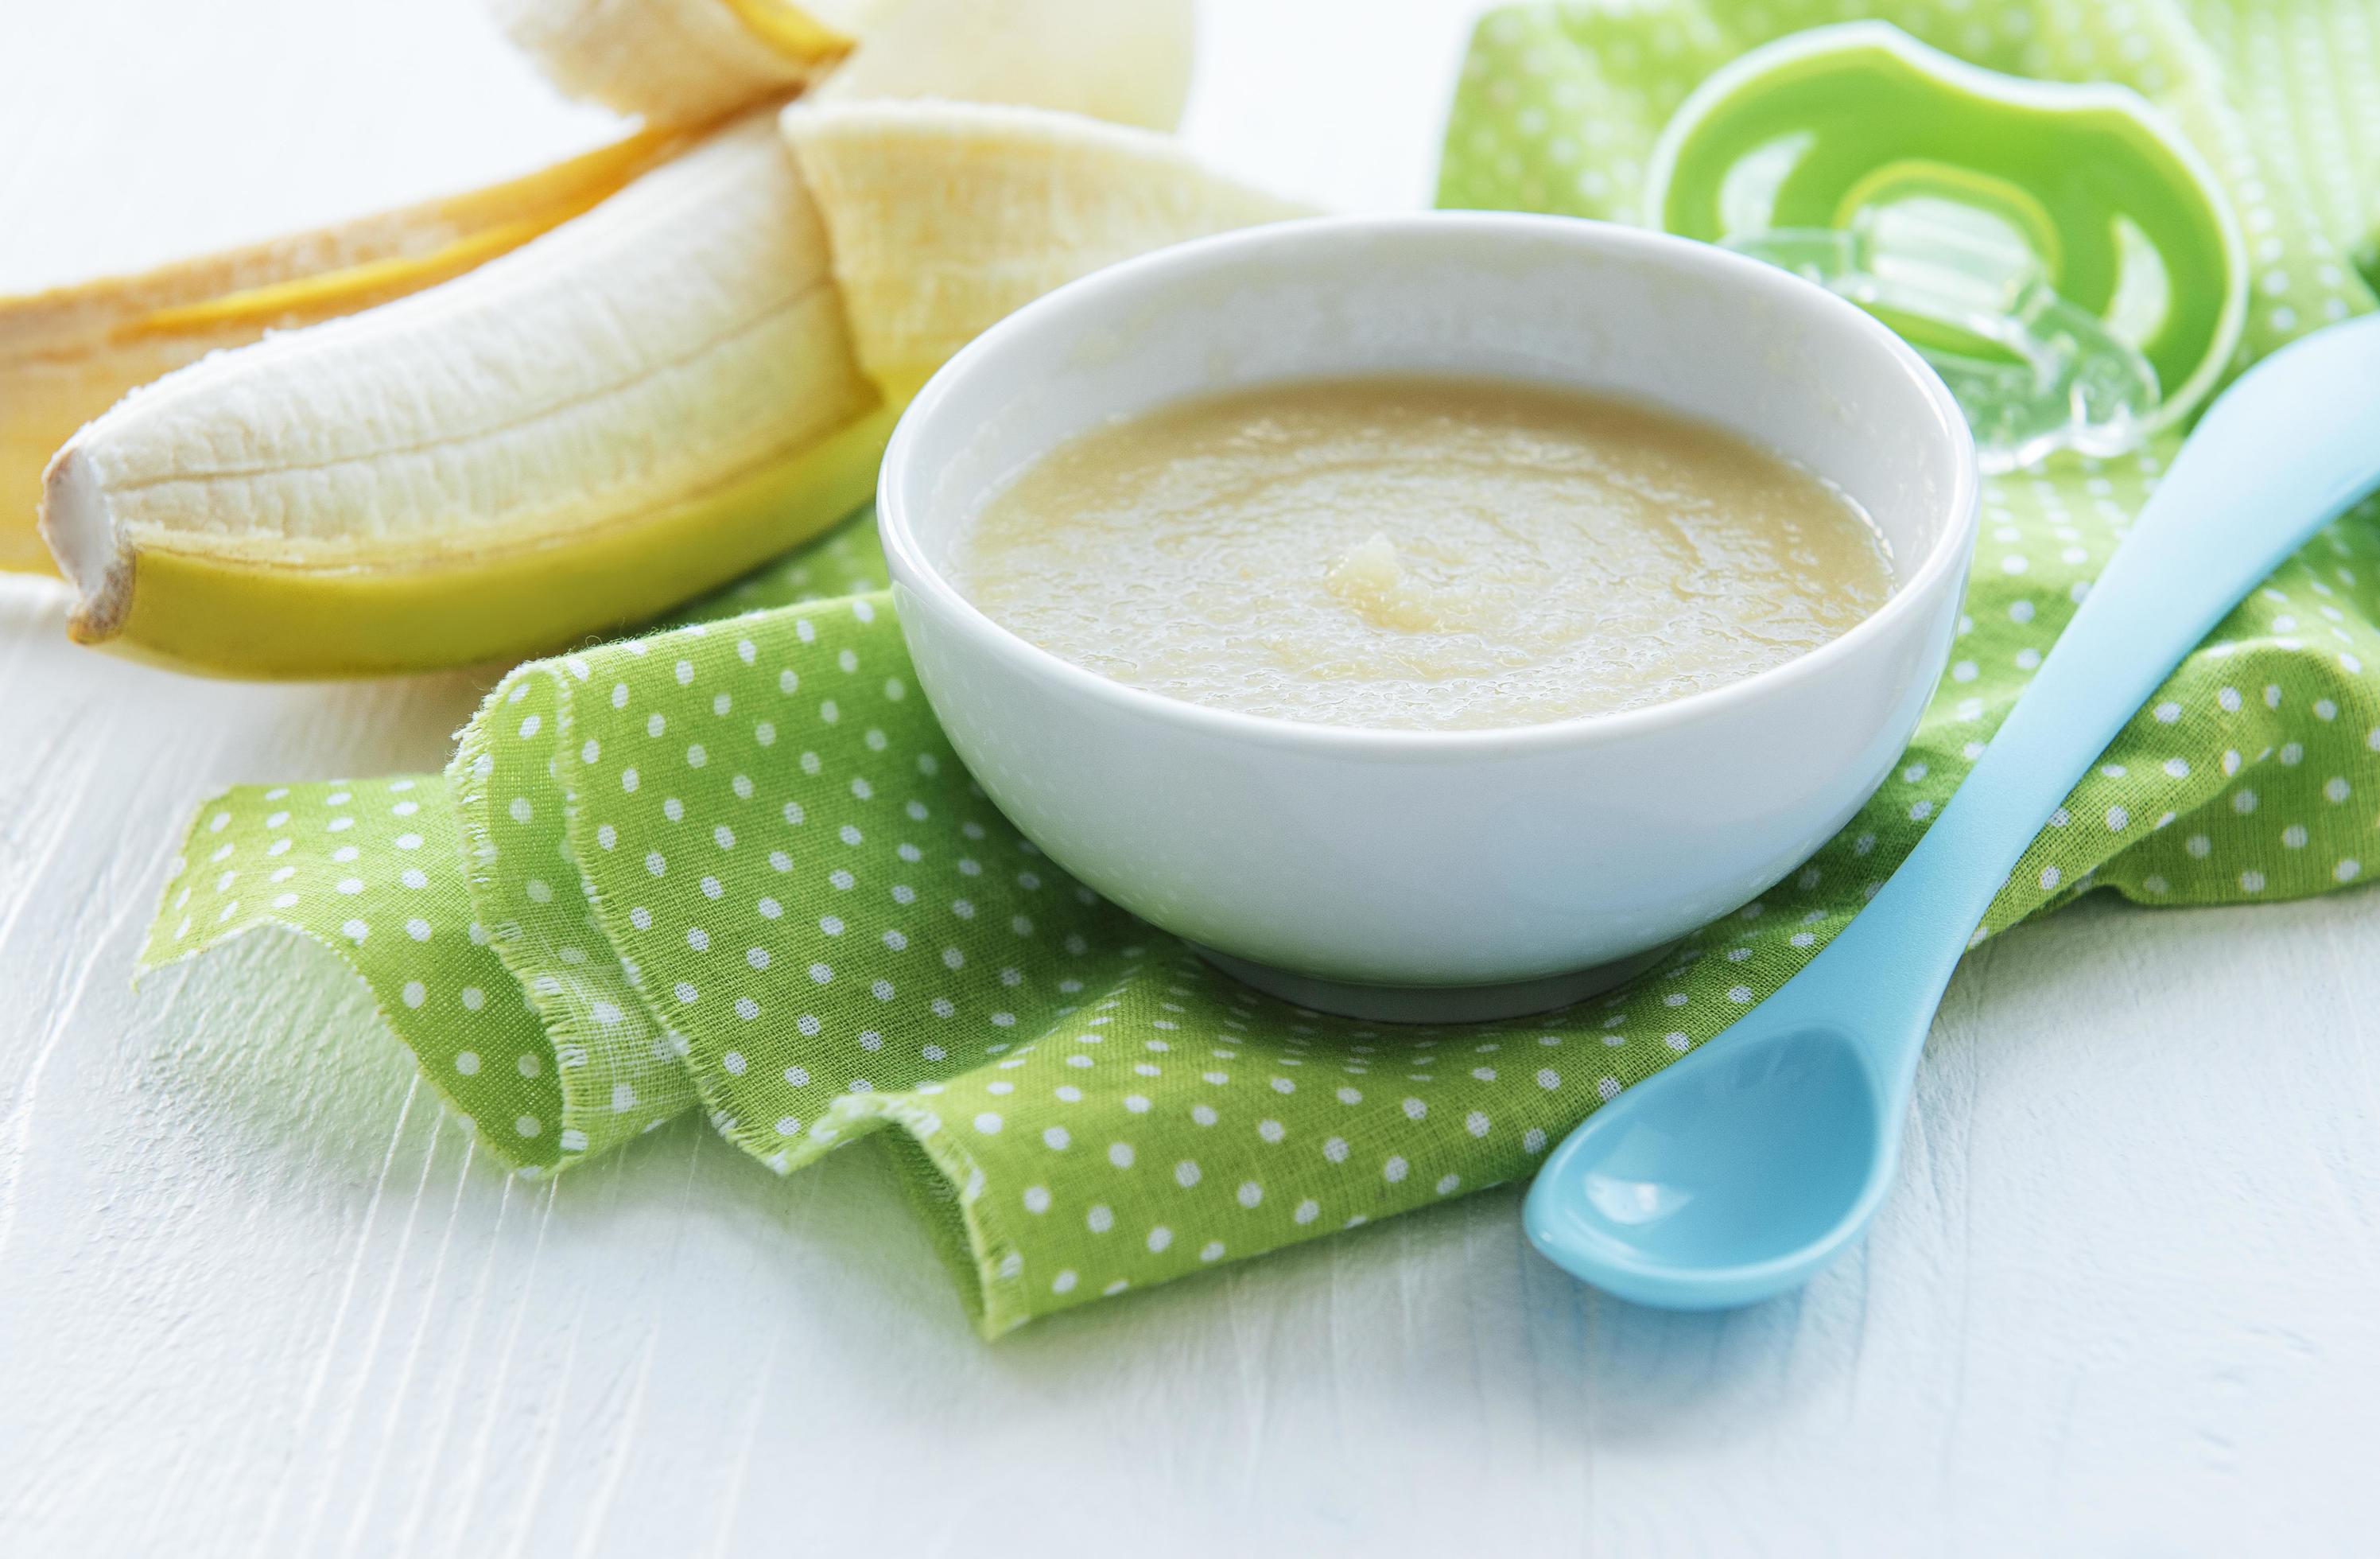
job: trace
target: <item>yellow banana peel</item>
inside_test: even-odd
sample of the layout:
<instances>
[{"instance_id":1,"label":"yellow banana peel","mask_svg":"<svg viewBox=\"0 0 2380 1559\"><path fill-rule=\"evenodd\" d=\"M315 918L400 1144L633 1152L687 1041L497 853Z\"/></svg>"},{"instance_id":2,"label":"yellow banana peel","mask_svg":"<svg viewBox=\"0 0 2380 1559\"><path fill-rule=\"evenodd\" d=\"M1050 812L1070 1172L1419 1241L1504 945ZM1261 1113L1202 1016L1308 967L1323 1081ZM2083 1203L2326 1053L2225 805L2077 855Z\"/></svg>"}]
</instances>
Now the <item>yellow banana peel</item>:
<instances>
[{"instance_id":1,"label":"yellow banana peel","mask_svg":"<svg viewBox=\"0 0 2380 1559\"><path fill-rule=\"evenodd\" d=\"M528 538L511 545L321 568L284 566L193 550L154 549L137 554L121 619L109 632L108 646L135 659L181 671L260 679L370 676L520 658L564 648L642 622L831 527L868 501L898 407L880 406L795 456L653 512L631 529Z\"/></svg>"}]
</instances>

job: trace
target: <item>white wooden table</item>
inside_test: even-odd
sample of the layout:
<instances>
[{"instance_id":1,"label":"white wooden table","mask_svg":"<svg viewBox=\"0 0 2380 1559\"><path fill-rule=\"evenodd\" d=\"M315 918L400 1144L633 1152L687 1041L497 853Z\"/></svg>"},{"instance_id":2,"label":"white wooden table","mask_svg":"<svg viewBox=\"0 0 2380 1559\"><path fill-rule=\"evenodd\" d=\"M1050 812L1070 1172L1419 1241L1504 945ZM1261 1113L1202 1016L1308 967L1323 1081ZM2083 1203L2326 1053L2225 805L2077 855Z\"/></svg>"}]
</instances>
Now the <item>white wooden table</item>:
<instances>
[{"instance_id":1,"label":"white wooden table","mask_svg":"<svg viewBox=\"0 0 2380 1559\"><path fill-rule=\"evenodd\" d=\"M883 1166L861 1151L781 1183L689 1120L552 1186L521 1184L480 1161L328 961L266 942L127 988L138 936L187 805L219 782L435 767L477 689L459 677L316 689L191 683L69 649L57 589L0 586L0 1553L2370 1553L2380 1503L2380 895L2240 911L2151 913L2091 904L1977 954L1954 984L1921 1079L1900 1188L1864 1251L1797 1297L1730 1317L1669 1318L1595 1297L1530 1256L1503 1191L978 1344ZM603 121L552 101L460 0L91 0L73 6L0 4L0 287L124 267L479 180L596 138ZM1346 206L1419 202L1464 23L1465 0L1238 0L1212 6L1190 134L1226 164Z\"/></svg>"}]
</instances>

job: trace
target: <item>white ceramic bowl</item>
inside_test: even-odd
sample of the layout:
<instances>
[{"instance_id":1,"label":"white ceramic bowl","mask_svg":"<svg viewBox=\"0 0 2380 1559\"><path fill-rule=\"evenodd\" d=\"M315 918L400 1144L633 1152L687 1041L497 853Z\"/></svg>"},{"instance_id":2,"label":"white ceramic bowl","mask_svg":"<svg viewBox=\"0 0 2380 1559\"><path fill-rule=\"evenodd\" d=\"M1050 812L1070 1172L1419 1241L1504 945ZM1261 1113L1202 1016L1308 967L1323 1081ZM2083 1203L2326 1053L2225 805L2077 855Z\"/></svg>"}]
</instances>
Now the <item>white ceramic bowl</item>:
<instances>
[{"instance_id":1,"label":"white ceramic bowl","mask_svg":"<svg viewBox=\"0 0 2380 1559\"><path fill-rule=\"evenodd\" d=\"M898 610L921 684L958 752L997 805L1051 858L1109 898L1193 943L1257 986L1326 1010L1424 1020L1500 1016L1558 1005L1630 974L1694 926L1744 905L1849 820L1901 752L1947 658L1975 525L1978 477L1967 428L1942 383L1900 339L1850 304L1781 271L1697 243L1599 223L1513 213L1432 213L1286 223L1187 244L1110 268L1028 305L961 351L923 389L892 435L880 485L880 525ZM1432 732L1307 725L1196 706L1115 683L1026 643L971 606L942 572L954 538L988 493L1070 434L1183 397L1287 378L1431 370L1583 387L1643 399L1735 429L1828 476L1864 506L1889 540L1897 579L1888 602L1835 642L1718 690L1642 710L1503 729Z\"/></svg>"}]
</instances>

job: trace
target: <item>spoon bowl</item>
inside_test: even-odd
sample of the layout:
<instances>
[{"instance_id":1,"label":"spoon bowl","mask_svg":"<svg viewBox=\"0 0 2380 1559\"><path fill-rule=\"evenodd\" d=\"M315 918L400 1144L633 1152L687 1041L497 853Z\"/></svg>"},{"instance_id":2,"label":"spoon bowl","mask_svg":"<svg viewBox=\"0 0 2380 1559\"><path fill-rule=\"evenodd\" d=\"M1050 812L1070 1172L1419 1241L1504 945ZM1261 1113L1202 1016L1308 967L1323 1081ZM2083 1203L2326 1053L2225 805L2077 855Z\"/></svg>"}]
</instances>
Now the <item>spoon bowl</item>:
<instances>
[{"instance_id":1,"label":"spoon bowl","mask_svg":"<svg viewBox=\"0 0 2380 1559\"><path fill-rule=\"evenodd\" d=\"M1862 1046L1839 1025L1789 1020L1697 1051L1663 1073L1664 1086L1626 1092L1563 1142L1538 1175L1524 1211L1530 1239L1566 1268L1593 1267L1598 1285L1634 1302L1676 1309L1714 1309L1751 1303L1800 1284L1857 1234L1888 1183L1895 1152L1886 1138L1885 1092Z\"/></svg>"}]
</instances>

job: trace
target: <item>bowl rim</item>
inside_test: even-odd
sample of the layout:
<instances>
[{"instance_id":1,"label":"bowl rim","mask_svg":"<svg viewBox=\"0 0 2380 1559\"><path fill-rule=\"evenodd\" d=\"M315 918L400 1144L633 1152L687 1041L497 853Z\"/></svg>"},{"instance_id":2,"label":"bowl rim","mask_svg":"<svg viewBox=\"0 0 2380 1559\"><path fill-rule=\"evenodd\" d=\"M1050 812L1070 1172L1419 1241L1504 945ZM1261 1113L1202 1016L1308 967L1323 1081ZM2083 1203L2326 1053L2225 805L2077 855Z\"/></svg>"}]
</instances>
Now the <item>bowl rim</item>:
<instances>
[{"instance_id":1,"label":"bowl rim","mask_svg":"<svg viewBox=\"0 0 2380 1559\"><path fill-rule=\"evenodd\" d=\"M1031 675L1127 713L1245 743L1402 759L1500 756L1641 737L1730 714L1737 707L1818 676L1887 635L1898 620L1925 609L1946 573L1963 573L1979 518L1980 475L1972 433L1944 382L1900 336L1845 298L1784 270L1712 245L1615 223L1533 213L1427 211L1293 219L1185 241L1102 268L1026 303L962 347L929 378L904 410L887 445L878 483L877 523L892 581L927 599L978 645ZM1396 239L1464 229L1480 244L1550 238L1590 250L1632 255L1761 289L1827 316L1886 349L1933 412L1951 450L1948 519L1930 549L1880 606L1833 639L1764 671L1702 691L1642 707L1515 725L1443 729L1346 725L1258 714L1201 704L1110 679L1026 640L978 608L928 557L909 522L910 474L917 446L960 384L1020 335L1054 327L1067 313L1121 287L1188 281L1245 250L1293 249L1354 234Z\"/></svg>"}]
</instances>

